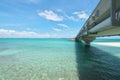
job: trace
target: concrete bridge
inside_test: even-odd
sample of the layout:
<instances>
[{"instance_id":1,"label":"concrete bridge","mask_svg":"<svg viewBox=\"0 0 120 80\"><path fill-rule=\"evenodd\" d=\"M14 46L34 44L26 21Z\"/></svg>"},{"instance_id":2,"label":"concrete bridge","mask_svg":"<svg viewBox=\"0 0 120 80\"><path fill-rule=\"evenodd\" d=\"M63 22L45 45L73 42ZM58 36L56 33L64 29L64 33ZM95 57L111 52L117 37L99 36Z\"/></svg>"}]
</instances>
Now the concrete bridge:
<instances>
[{"instance_id":1,"label":"concrete bridge","mask_svg":"<svg viewBox=\"0 0 120 80\"><path fill-rule=\"evenodd\" d=\"M75 41L81 41L81 40L85 41L86 45L88 45L89 46L91 41L92 41L97 37L112 36L119 36L120 34L120 0L100 0L99 4L97 6L94 10L93 12L83 26L79 32L75 39L77 40Z\"/></svg>"}]
</instances>

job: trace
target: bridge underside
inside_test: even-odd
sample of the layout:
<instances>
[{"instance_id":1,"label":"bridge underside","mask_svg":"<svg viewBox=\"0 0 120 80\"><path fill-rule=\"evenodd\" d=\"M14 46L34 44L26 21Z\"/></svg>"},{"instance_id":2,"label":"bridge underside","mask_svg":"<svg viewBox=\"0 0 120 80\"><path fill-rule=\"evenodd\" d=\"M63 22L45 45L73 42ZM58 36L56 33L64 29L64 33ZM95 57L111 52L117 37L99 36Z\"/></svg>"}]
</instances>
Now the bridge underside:
<instances>
[{"instance_id":1,"label":"bridge underside","mask_svg":"<svg viewBox=\"0 0 120 80\"><path fill-rule=\"evenodd\" d=\"M86 44L86 46L89 46L91 44L89 43L96 39L96 37L100 37L113 36L120 36L120 27L113 28L114 26L111 27L111 28L104 30L100 31L102 30L95 32L89 33L88 35L80 36L77 38L76 37L76 41L80 41L83 40Z\"/></svg>"}]
</instances>

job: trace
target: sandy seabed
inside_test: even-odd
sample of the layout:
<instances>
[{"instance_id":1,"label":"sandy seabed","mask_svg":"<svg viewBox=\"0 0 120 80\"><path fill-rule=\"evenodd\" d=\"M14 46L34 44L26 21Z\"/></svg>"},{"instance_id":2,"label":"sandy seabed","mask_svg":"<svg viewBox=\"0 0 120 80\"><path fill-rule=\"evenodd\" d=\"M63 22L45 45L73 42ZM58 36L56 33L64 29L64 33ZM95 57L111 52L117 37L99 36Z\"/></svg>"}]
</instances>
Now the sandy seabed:
<instances>
[{"instance_id":1,"label":"sandy seabed","mask_svg":"<svg viewBox=\"0 0 120 80\"><path fill-rule=\"evenodd\" d=\"M94 44L106 46L119 47L120 47L120 42L95 42L91 44Z\"/></svg>"},{"instance_id":2,"label":"sandy seabed","mask_svg":"<svg viewBox=\"0 0 120 80\"><path fill-rule=\"evenodd\" d=\"M71 71L73 70L69 71L63 70L65 68L61 69L63 68L59 69L60 68L56 69L58 68L52 70L48 70L50 69L44 67L40 67L38 63L38 65L31 64L33 65L7 65L7 66L5 65L1 66L0 69L0 75L1 73L0 78L0 80L78 80L77 73L76 71Z\"/></svg>"}]
</instances>

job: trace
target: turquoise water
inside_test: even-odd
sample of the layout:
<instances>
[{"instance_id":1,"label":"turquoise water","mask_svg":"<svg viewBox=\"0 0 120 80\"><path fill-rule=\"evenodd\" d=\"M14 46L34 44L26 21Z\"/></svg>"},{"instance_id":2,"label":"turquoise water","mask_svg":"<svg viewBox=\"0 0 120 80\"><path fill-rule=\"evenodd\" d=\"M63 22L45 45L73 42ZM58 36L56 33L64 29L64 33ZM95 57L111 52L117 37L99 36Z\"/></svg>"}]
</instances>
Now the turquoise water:
<instances>
[{"instance_id":1,"label":"turquoise water","mask_svg":"<svg viewBox=\"0 0 120 80\"><path fill-rule=\"evenodd\" d=\"M86 47L80 42L74 42L70 41L67 39L0 39L0 80L120 80L120 47L104 46L95 44L91 44L91 47ZM96 40L92 43L97 42L120 42L120 40Z\"/></svg>"}]
</instances>

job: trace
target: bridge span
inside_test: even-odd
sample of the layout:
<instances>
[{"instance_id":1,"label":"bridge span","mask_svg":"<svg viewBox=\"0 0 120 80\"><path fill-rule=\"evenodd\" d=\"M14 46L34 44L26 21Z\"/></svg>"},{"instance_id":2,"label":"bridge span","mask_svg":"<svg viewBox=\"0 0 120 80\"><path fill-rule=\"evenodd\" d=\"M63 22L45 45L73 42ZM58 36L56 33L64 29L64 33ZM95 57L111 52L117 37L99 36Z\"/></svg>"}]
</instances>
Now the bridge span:
<instances>
[{"instance_id":1,"label":"bridge span","mask_svg":"<svg viewBox=\"0 0 120 80\"><path fill-rule=\"evenodd\" d=\"M86 44L88 46L89 46L91 41L92 41L97 37L112 36L120 36L120 0L100 0L100 1L97 6L92 13L83 26L77 35L75 39L77 40L75 41L79 41L83 40Z\"/></svg>"}]
</instances>

